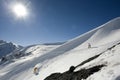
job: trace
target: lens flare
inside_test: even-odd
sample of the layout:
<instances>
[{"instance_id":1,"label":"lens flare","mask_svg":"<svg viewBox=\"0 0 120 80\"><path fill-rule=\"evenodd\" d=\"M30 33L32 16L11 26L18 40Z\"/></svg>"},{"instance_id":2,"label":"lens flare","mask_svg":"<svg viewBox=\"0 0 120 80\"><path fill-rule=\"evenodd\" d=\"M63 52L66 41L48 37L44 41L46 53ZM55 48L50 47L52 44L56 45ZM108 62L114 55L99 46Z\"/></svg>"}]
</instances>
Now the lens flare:
<instances>
[{"instance_id":1,"label":"lens flare","mask_svg":"<svg viewBox=\"0 0 120 80\"><path fill-rule=\"evenodd\" d=\"M29 14L28 13L26 6L20 3L16 3L18 4L13 5L12 9L14 13L17 17L25 17Z\"/></svg>"}]
</instances>

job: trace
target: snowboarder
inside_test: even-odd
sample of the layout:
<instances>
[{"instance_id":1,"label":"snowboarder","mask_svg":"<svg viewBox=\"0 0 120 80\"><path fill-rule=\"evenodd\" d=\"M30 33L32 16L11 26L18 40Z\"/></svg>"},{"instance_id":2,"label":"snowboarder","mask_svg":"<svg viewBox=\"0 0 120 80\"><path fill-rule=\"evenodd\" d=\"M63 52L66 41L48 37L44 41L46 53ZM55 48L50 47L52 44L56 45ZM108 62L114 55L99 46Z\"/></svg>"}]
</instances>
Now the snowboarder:
<instances>
[{"instance_id":1,"label":"snowboarder","mask_svg":"<svg viewBox=\"0 0 120 80\"><path fill-rule=\"evenodd\" d=\"M38 67L34 67L33 73L36 75L40 74L39 73L39 71Z\"/></svg>"}]
</instances>

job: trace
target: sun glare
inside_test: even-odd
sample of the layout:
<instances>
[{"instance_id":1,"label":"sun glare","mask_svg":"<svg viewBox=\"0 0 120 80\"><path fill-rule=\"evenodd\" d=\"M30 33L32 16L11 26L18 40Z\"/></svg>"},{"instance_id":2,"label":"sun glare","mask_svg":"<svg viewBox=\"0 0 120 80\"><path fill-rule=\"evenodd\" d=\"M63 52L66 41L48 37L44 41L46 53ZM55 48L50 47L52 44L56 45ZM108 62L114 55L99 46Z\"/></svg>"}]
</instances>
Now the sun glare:
<instances>
[{"instance_id":1,"label":"sun glare","mask_svg":"<svg viewBox=\"0 0 120 80\"><path fill-rule=\"evenodd\" d=\"M22 4L18 3L18 4L13 5L12 9L14 13L17 17L26 17L28 14L26 6Z\"/></svg>"}]
</instances>

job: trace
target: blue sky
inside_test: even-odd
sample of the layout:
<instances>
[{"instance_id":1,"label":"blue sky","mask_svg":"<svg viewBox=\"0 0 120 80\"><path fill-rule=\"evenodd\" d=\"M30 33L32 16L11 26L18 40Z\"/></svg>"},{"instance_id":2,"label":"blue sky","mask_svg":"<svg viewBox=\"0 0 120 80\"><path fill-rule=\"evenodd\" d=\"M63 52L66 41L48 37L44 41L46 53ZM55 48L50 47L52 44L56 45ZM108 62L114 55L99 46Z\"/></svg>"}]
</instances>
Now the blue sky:
<instances>
[{"instance_id":1,"label":"blue sky","mask_svg":"<svg viewBox=\"0 0 120 80\"><path fill-rule=\"evenodd\" d=\"M11 0L0 0L0 39L3 40L10 42L9 41L22 45L27 46L25 45L37 44L53 42L59 42L66 41L70 39L74 38L90 30L103 24L112 19L120 16L120 0L19 0L17 1L29 3L28 7L27 7L29 11L29 15L28 17L24 19L20 19L16 18L14 14L11 13L9 9L7 9L5 3L9 4Z\"/></svg>"}]
</instances>

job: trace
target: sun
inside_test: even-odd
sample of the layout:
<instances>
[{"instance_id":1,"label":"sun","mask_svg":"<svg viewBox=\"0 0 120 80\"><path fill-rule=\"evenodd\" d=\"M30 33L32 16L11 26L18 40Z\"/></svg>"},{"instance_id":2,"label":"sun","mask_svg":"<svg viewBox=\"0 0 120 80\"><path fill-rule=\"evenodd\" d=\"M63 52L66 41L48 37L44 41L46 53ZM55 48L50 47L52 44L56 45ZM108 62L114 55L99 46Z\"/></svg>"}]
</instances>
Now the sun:
<instances>
[{"instance_id":1,"label":"sun","mask_svg":"<svg viewBox=\"0 0 120 80\"><path fill-rule=\"evenodd\" d=\"M28 13L26 6L20 3L16 3L18 4L14 4L12 7L12 10L13 12L16 16L21 18L22 16L24 18L25 17L29 14Z\"/></svg>"}]
</instances>

